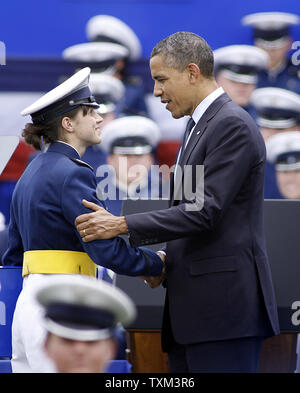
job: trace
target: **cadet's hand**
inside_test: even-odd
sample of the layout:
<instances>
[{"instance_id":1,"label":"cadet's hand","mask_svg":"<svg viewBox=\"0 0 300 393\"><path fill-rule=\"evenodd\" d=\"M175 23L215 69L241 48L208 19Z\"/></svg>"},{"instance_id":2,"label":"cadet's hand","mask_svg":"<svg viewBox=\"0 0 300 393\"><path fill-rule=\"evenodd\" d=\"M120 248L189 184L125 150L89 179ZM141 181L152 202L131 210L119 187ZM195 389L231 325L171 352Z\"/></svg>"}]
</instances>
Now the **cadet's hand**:
<instances>
[{"instance_id":1,"label":"cadet's hand","mask_svg":"<svg viewBox=\"0 0 300 393\"><path fill-rule=\"evenodd\" d=\"M75 225L84 242L87 242L100 239L108 239L113 238L121 234L129 233L126 222L125 217L121 217L115 216L108 212L103 208L94 203L83 200L82 202L84 206L94 211L93 213L84 214L77 217L75 221Z\"/></svg>"},{"instance_id":2,"label":"cadet's hand","mask_svg":"<svg viewBox=\"0 0 300 393\"><path fill-rule=\"evenodd\" d=\"M156 288L157 287L161 284L165 277L165 261L166 257L165 254L158 251L157 254L162 260L164 266L163 267L162 274L159 276L143 276L139 277L142 278L147 285L152 288Z\"/></svg>"}]
</instances>

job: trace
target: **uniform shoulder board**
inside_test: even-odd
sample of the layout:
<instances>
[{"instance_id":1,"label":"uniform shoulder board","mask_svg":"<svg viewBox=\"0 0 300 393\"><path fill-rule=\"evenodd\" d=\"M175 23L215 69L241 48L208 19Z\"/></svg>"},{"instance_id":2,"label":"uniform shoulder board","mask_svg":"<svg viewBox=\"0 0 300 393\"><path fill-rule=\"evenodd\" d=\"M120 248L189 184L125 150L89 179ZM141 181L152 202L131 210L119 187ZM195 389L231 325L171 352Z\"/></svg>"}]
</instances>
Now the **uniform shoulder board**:
<instances>
[{"instance_id":1,"label":"uniform shoulder board","mask_svg":"<svg viewBox=\"0 0 300 393\"><path fill-rule=\"evenodd\" d=\"M87 167L93 171L93 169L90 165L83 161L79 159L73 158L69 158L74 162L78 164L78 165Z\"/></svg>"}]
</instances>

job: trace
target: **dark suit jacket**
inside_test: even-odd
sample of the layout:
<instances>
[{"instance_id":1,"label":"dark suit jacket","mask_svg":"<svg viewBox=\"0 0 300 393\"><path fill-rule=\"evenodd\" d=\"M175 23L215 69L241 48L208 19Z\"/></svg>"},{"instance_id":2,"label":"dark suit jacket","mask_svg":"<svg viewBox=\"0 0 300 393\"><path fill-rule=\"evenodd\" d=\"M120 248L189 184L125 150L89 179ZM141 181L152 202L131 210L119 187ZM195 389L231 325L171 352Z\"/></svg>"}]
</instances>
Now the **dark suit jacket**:
<instances>
[{"instance_id":1,"label":"dark suit jacket","mask_svg":"<svg viewBox=\"0 0 300 393\"><path fill-rule=\"evenodd\" d=\"M143 245L167 241L167 293L166 297L169 313L165 313L163 328L163 346L167 347L169 315L175 340L179 343L184 344L252 336L266 336L279 333L277 310L265 244L263 221L263 192L265 161L265 145L260 133L254 122L248 113L232 102L226 94L222 94L210 106L196 125L190 140L182 156L181 165L193 165L194 172L183 173L182 185L190 179L195 187L198 180L195 171L196 166L204 165L204 202L198 211L187 211L186 192L178 201L174 195L177 187L172 185L171 206L167 209L149 213L135 214L126 217L132 245Z\"/></svg>"}]
</instances>

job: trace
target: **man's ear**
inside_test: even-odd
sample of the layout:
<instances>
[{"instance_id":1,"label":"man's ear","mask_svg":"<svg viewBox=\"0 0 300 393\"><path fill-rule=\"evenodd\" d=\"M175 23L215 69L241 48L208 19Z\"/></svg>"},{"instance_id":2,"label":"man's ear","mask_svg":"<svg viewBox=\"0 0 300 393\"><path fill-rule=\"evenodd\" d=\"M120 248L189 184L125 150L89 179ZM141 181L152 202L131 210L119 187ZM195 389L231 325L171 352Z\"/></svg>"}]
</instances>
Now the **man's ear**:
<instances>
[{"instance_id":1,"label":"man's ear","mask_svg":"<svg viewBox=\"0 0 300 393\"><path fill-rule=\"evenodd\" d=\"M66 131L70 133L73 132L73 125L72 120L68 117L66 116L62 118L61 123L61 127Z\"/></svg>"},{"instance_id":2,"label":"man's ear","mask_svg":"<svg viewBox=\"0 0 300 393\"><path fill-rule=\"evenodd\" d=\"M199 67L194 63L190 63L187 67L187 69L189 77L190 82L193 83L197 82L201 74Z\"/></svg>"}]
</instances>

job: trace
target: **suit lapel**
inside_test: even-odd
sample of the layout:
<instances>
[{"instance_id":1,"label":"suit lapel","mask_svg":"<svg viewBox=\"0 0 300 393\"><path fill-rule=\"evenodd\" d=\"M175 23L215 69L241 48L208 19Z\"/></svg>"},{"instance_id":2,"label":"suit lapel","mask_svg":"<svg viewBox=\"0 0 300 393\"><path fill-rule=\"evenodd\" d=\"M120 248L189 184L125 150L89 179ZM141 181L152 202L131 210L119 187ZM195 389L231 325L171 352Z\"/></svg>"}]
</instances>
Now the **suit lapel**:
<instances>
[{"instance_id":1,"label":"suit lapel","mask_svg":"<svg viewBox=\"0 0 300 393\"><path fill-rule=\"evenodd\" d=\"M224 93L216 99L207 109L196 125L186 148L181 158L180 163L181 165L185 165L188 161L189 157L204 133L207 127L209 120L211 120L226 102L230 101L230 98Z\"/></svg>"},{"instance_id":2,"label":"suit lapel","mask_svg":"<svg viewBox=\"0 0 300 393\"><path fill-rule=\"evenodd\" d=\"M180 159L178 163L178 167L176 169L176 177L174 173L173 180L173 184L174 190L172 198L176 200L181 200L182 196L183 176L184 166L188 160L190 155L194 149L198 141L203 134L207 126L207 121L202 117L196 125L185 149L181 155Z\"/></svg>"},{"instance_id":3,"label":"suit lapel","mask_svg":"<svg viewBox=\"0 0 300 393\"><path fill-rule=\"evenodd\" d=\"M180 165L184 166L188 159L194 149L207 127L207 121L203 116L196 125L185 149L181 157L180 161Z\"/></svg>"},{"instance_id":4,"label":"suit lapel","mask_svg":"<svg viewBox=\"0 0 300 393\"><path fill-rule=\"evenodd\" d=\"M181 200L180 195L182 194L183 176L183 171L184 167L187 163L191 154L195 148L207 128L209 120L212 119L225 103L231 100L226 93L224 93L216 99L207 109L196 125L190 138L187 145L185 150L181 156L178 164L181 166L182 170L181 177L178 173L175 180L175 176L173 174L171 181L171 206L174 202L174 200Z\"/></svg>"}]
</instances>

